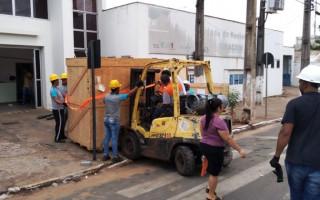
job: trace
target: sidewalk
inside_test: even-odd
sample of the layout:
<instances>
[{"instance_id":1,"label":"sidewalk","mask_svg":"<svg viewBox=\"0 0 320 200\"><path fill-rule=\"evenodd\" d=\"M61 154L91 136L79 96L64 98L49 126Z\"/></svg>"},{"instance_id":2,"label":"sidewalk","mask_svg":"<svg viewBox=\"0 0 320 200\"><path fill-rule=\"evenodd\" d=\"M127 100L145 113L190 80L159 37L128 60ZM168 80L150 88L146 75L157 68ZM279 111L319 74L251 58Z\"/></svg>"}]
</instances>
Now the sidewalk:
<instances>
[{"instance_id":1,"label":"sidewalk","mask_svg":"<svg viewBox=\"0 0 320 200\"><path fill-rule=\"evenodd\" d=\"M87 175L96 173L103 168L114 167L130 163L128 160L112 165L111 161L105 162L101 162L102 153L97 152L97 160L92 162L93 154L84 148L68 140L66 143L56 143L53 141L54 133L54 120L37 119L37 116L43 114L50 114L49 111L42 109L33 109L19 105L9 105L0 105L0 181L0 200L1 194L10 193L16 193L22 191L70 181L78 181L83 177ZM265 119L265 106L256 106L256 118L247 125L239 124L234 125L234 132L238 133L258 126L276 122L283 115L287 102L300 95L297 87L284 87L284 91L282 95L268 98L268 115ZM241 104L236 108L237 118L240 118L242 111ZM81 166L81 161L90 161L92 166Z\"/></svg>"}]
</instances>

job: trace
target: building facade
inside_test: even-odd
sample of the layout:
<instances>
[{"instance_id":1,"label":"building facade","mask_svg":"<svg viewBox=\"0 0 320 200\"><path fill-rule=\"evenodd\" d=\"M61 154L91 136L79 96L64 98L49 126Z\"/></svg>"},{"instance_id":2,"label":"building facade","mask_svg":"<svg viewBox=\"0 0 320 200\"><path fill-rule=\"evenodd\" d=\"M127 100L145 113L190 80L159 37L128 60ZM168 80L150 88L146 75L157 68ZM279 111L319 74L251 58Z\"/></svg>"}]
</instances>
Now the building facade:
<instances>
[{"instance_id":1,"label":"building facade","mask_svg":"<svg viewBox=\"0 0 320 200\"><path fill-rule=\"evenodd\" d=\"M170 58L187 59L191 57L194 50L195 23L195 13L182 11L143 3L133 3L106 10L103 9L105 1L87 0L3 0L0 6L0 67L2 72L0 76L0 91L2 95L0 103L9 102L21 102L24 69L32 73L35 99L34 106L51 109L51 101L49 93L51 86L49 76L53 73L60 75L66 71L65 58L85 57L89 40L101 39L101 55L106 57L113 56L119 57L128 56L139 58ZM229 83L231 89L236 89L242 93L245 34L245 24L213 17L205 16L205 60L210 60L211 64L214 83ZM275 30L266 29L265 51L273 54L275 58L274 67L269 69L268 73L272 80L268 84L268 96L281 94L282 88L284 57L287 52L283 50L283 33ZM194 80L194 75L190 72L188 77L190 81Z\"/></svg>"}]
</instances>

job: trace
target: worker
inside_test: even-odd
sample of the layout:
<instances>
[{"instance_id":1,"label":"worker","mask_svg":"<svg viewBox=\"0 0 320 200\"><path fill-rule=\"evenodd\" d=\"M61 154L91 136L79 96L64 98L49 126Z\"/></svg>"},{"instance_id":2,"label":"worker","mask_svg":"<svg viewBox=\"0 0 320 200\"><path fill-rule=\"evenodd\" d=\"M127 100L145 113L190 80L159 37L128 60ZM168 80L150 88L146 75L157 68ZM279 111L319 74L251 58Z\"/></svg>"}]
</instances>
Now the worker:
<instances>
[{"instance_id":1,"label":"worker","mask_svg":"<svg viewBox=\"0 0 320 200\"><path fill-rule=\"evenodd\" d=\"M270 165L276 169L275 172L278 177L277 182L283 181L281 165L279 163L280 156L287 145L288 147L286 152L285 163L290 191L290 200L313 199L320 199L320 136L319 132L320 128L320 96L318 89L320 86L320 66L309 65L302 69L302 70L297 77L299 80L299 89L302 95L288 102L284 115L281 122L282 126L278 134L278 138L275 153L273 157L270 161Z\"/></svg>"},{"instance_id":2,"label":"worker","mask_svg":"<svg viewBox=\"0 0 320 200\"><path fill-rule=\"evenodd\" d=\"M25 68L24 69L24 79L22 93L22 105L25 105L27 102L27 98L30 97L31 102L34 102L33 87L33 78L31 73Z\"/></svg>"},{"instance_id":3,"label":"worker","mask_svg":"<svg viewBox=\"0 0 320 200\"><path fill-rule=\"evenodd\" d=\"M182 80L178 75L177 78L179 84L180 84L179 88L181 85L181 95L186 95L187 93L184 85ZM169 70L169 68L164 68L164 69L161 74L161 75L165 74L169 76L170 78L170 82L171 80L171 74ZM160 80L159 82L160 86L159 91L162 92L163 92L163 91L165 87L161 82Z\"/></svg>"},{"instance_id":4,"label":"worker","mask_svg":"<svg viewBox=\"0 0 320 200\"><path fill-rule=\"evenodd\" d=\"M67 73L62 73L60 78L62 82L61 86L59 88L61 92L64 99L66 98L67 92ZM66 103L64 103L64 112L65 126L68 118L68 107Z\"/></svg>"},{"instance_id":5,"label":"worker","mask_svg":"<svg viewBox=\"0 0 320 200\"><path fill-rule=\"evenodd\" d=\"M163 102L161 107L156 109L155 110L152 117L152 120L157 118L161 116L161 114L165 112L165 111L172 112L173 93L173 86L171 80L170 82L170 77L166 74L162 74L160 79L162 83L165 87L163 91ZM182 93L182 88L181 84L178 84L179 91L179 95L183 94Z\"/></svg>"},{"instance_id":6,"label":"worker","mask_svg":"<svg viewBox=\"0 0 320 200\"><path fill-rule=\"evenodd\" d=\"M58 143L62 143L66 142L64 140L65 137L64 132L65 123L64 116L64 99L58 87L59 83L59 78L57 74L51 74L49 79L52 85L50 92L50 94L52 102L52 111L54 116L55 122L55 137L54 141Z\"/></svg>"},{"instance_id":7,"label":"worker","mask_svg":"<svg viewBox=\"0 0 320 200\"><path fill-rule=\"evenodd\" d=\"M184 80L183 83L185 87L187 95L188 94L193 94L194 95L195 94L194 90L190 89L190 82L188 80Z\"/></svg>"},{"instance_id":8,"label":"worker","mask_svg":"<svg viewBox=\"0 0 320 200\"><path fill-rule=\"evenodd\" d=\"M118 156L117 144L118 146L118 137L120 125L120 103L125 100L129 97L133 95L138 89L139 87L143 86L143 82L141 80L137 83L135 88L129 91L129 93L125 94L119 94L120 89L121 85L119 81L117 80L111 80L109 86L111 90L111 94L106 94L103 100L103 104L104 102L106 106L106 113L104 121L104 123L106 131L106 136L104 142L104 149L102 161L106 161L110 159L109 152L109 144L111 137L112 139L112 152L113 156L112 161L114 164L123 160Z\"/></svg>"}]
</instances>

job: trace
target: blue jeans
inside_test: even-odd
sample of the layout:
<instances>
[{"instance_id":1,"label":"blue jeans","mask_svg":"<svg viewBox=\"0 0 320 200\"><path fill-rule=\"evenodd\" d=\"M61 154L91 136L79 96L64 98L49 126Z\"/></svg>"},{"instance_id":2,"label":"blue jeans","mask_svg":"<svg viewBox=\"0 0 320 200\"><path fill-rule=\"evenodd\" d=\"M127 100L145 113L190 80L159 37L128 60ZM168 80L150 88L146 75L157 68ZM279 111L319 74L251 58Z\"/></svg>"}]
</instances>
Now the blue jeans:
<instances>
[{"instance_id":1,"label":"blue jeans","mask_svg":"<svg viewBox=\"0 0 320 200\"><path fill-rule=\"evenodd\" d=\"M288 181L290 188L290 199L293 200L319 200L320 198L320 169L307 166L303 165L296 164L292 162L286 160L285 162L288 179Z\"/></svg>"},{"instance_id":2,"label":"blue jeans","mask_svg":"<svg viewBox=\"0 0 320 200\"><path fill-rule=\"evenodd\" d=\"M31 102L34 102L33 97L33 91L31 87L23 87L22 94L22 104L26 104L28 99L29 96Z\"/></svg>"},{"instance_id":3,"label":"blue jeans","mask_svg":"<svg viewBox=\"0 0 320 200\"><path fill-rule=\"evenodd\" d=\"M106 136L104 142L104 150L103 154L106 155L108 155L109 149L109 144L111 137L112 139L112 147L113 157L117 157L118 155L118 137L120 124L118 120L114 118L112 119L109 118L111 117L105 117L104 123L106 131Z\"/></svg>"}]
</instances>

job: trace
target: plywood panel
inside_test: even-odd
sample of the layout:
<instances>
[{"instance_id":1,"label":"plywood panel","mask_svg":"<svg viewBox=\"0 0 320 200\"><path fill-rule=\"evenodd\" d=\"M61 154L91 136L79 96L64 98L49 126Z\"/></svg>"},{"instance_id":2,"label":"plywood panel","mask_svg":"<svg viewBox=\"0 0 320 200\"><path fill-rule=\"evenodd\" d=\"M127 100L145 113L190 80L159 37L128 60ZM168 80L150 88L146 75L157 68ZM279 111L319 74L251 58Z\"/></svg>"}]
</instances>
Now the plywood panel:
<instances>
[{"instance_id":1,"label":"plywood panel","mask_svg":"<svg viewBox=\"0 0 320 200\"><path fill-rule=\"evenodd\" d=\"M102 95L110 92L108 85L111 79L118 79L122 85L119 90L130 89L130 73L132 68L139 68L143 69L145 65L151 62L159 61L159 59L149 59L151 58L144 59L122 58L101 58L101 68L95 70L95 77L100 76L101 78L101 82L105 87L107 91L103 92L98 90L97 79L96 81L95 92L96 96ZM92 94L92 89L91 70L87 69L87 58L71 58L66 60L68 77L68 101L72 107L79 108ZM91 102L83 109L79 110L73 110L69 109L68 128L68 137L73 141L80 144L81 146L85 146L88 150L92 150L92 106ZM104 120L105 112L105 106L102 101L102 99L96 100L96 142L97 150L103 150L103 143L105 136ZM120 125L129 126L129 109L130 99L121 103L121 112Z\"/></svg>"}]
</instances>

